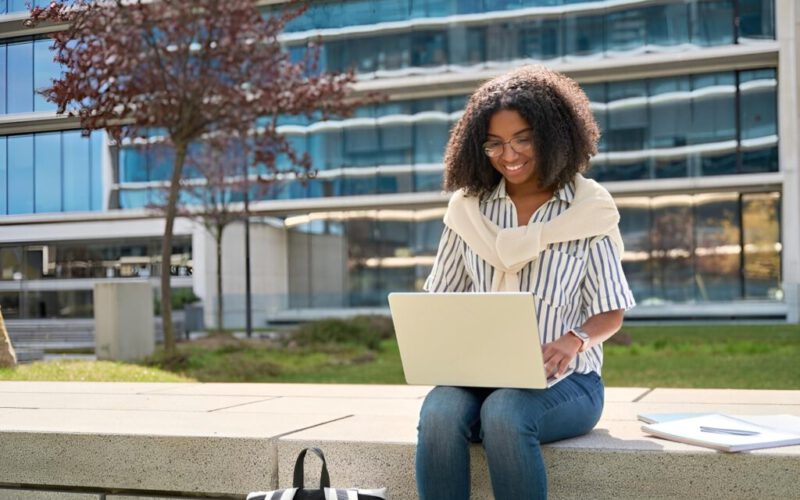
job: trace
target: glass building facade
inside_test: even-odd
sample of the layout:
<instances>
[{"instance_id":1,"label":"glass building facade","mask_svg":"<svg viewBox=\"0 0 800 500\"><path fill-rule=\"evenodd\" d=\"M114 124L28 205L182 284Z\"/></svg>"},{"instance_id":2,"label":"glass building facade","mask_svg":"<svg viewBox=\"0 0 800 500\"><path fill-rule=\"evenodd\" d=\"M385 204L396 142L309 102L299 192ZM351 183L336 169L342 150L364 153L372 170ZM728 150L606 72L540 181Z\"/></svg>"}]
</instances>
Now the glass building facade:
<instances>
[{"instance_id":1,"label":"glass building facade","mask_svg":"<svg viewBox=\"0 0 800 500\"><path fill-rule=\"evenodd\" d=\"M780 279L780 193L772 191L740 193L727 191L687 195L617 197L621 218L621 231L626 247L622 262L631 288L640 305L671 303L702 303L748 299L777 300L781 298ZM299 265L291 268L294 286L290 288L290 307L383 307L388 292L419 290L428 274L436 253L443 228L444 209L428 210L378 210L370 212L338 212L288 218L290 237L299 248L292 248L306 262L324 262L326 257L324 240L339 239L346 250L347 274L335 280L313 274L314 265Z\"/></svg>"},{"instance_id":2,"label":"glass building facade","mask_svg":"<svg viewBox=\"0 0 800 500\"><path fill-rule=\"evenodd\" d=\"M113 240L103 240L60 242L41 244L0 245L0 305L6 318L92 317L92 286L76 290L60 289L59 280L89 280L125 278L147 278L159 276L161 271L161 240L137 239ZM193 269L191 238L174 237L171 261L171 275L181 277L192 277ZM38 285L50 283L52 291L40 286L33 287L34 283Z\"/></svg>"},{"instance_id":3,"label":"glass building facade","mask_svg":"<svg viewBox=\"0 0 800 500\"><path fill-rule=\"evenodd\" d=\"M80 131L58 131L4 136L0 136L0 215L64 212L96 211L102 209L102 133L96 132L89 137L83 137Z\"/></svg>"},{"instance_id":4,"label":"glass building facade","mask_svg":"<svg viewBox=\"0 0 800 500\"><path fill-rule=\"evenodd\" d=\"M777 75L774 68L721 72L583 85L602 131L598 157L594 158L589 175L601 182L727 175L778 171ZM321 122L302 121L282 127L297 152L310 153L317 176L308 182L287 182L265 194L271 198L298 198L440 191L442 183L442 160L450 129L461 116L467 95L389 102L362 109L351 119ZM156 184L169 178L168 155L153 146L123 148L120 158L120 205L124 208L138 208L153 202L160 192L146 183Z\"/></svg>"},{"instance_id":5,"label":"glass building facade","mask_svg":"<svg viewBox=\"0 0 800 500\"><path fill-rule=\"evenodd\" d=\"M314 204L343 197L371 196L378 206L369 210L327 209L300 215L268 212L282 221L287 248L288 309L385 307L387 292L419 290L432 264L442 230L443 207L399 206L392 195L430 197L442 189L442 160L451 127L460 118L469 92L486 78L525 63L543 63L574 72L587 94L603 135L588 176L613 185L626 249L622 262L640 307L749 301L779 303L783 298L782 266L783 238L779 104L779 84L776 4L795 0L318 0L288 25L282 39L287 51L299 59L311 44L318 45L321 69L337 71L353 68L360 80L383 88L389 100L362 108L347 119L284 118L279 127L299 153L309 153L316 175L305 182L286 180L251 198L266 209L287 199ZM45 34L3 36L0 31L0 121L30 115L30 128L0 132L0 216L30 216L139 210L163 201L163 185L171 173L171 152L155 143L110 148L101 132L83 138L78 130L35 129L36 120L54 115L55 107L36 92L60 74ZM91 315L91 286L78 286L71 290L37 285L157 276L161 269L157 240L112 240L99 235L91 241L16 241L3 237L0 224L0 300L7 317L77 317ZM173 251L173 277L194 277L213 260L213 254L196 261L191 238L180 236ZM24 11L25 1L0 0L0 15ZM437 78L461 84L436 86ZM426 81L411 93L404 87ZM615 68L603 73L603 63ZM265 6L267 13L282 6Z\"/></svg>"},{"instance_id":6,"label":"glass building facade","mask_svg":"<svg viewBox=\"0 0 800 500\"><path fill-rule=\"evenodd\" d=\"M356 69L359 73L376 77L447 71L456 71L511 62L548 62L620 57L650 53L681 52L722 45L755 43L775 38L773 0L668 0L655 2L521 1L463 1L385 0L381 1L321 2L312 6L310 12L289 24L287 39L292 50L301 50L303 43L322 37L320 60L322 68L332 70Z\"/></svg>"}]
</instances>

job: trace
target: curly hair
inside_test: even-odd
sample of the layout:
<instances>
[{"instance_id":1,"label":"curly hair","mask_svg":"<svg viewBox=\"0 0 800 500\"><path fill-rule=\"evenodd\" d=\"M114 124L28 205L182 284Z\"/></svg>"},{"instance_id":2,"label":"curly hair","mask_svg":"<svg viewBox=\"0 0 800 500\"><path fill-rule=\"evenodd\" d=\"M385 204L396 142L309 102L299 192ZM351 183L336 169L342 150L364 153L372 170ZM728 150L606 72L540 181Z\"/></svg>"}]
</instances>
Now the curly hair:
<instances>
[{"instance_id":1,"label":"curly hair","mask_svg":"<svg viewBox=\"0 0 800 500\"><path fill-rule=\"evenodd\" d=\"M531 126L540 188L557 190L571 181L576 174L587 171L590 158L597 153L597 144L600 134L598 126L591 112L589 100L576 82L562 74L538 65L522 67L486 82L472 94L460 119L452 130L446 150L444 162L445 173L444 188L449 191L463 188L467 195L480 197L492 191L503 177L492 166L483 149L491 116L499 110L514 110Z\"/></svg>"}]
</instances>

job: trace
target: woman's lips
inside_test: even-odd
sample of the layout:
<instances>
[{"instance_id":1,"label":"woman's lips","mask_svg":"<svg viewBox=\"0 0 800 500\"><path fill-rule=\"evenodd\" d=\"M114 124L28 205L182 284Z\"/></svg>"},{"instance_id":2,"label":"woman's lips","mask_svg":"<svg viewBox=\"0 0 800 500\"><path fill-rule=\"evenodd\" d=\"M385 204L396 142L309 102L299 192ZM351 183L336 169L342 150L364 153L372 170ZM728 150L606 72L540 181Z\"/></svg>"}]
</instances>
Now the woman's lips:
<instances>
[{"instance_id":1,"label":"woman's lips","mask_svg":"<svg viewBox=\"0 0 800 500\"><path fill-rule=\"evenodd\" d=\"M508 172L513 174L519 172L524 167L527 162L522 163L505 165L503 166L504 170Z\"/></svg>"}]
</instances>

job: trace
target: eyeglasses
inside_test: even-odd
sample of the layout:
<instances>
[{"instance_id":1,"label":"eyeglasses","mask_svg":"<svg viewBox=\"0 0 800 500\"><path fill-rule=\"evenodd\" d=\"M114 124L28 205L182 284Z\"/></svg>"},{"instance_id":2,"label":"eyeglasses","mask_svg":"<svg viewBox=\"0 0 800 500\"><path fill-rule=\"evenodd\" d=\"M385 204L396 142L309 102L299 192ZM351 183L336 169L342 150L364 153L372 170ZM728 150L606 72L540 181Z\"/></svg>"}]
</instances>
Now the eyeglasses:
<instances>
[{"instance_id":1,"label":"eyeglasses","mask_svg":"<svg viewBox=\"0 0 800 500\"><path fill-rule=\"evenodd\" d=\"M494 158L503 155L505 149L505 145L508 144L514 152L521 154L528 153L532 148L532 138L529 136L523 136L519 137L515 137L507 141L488 141L483 144L483 150L487 157Z\"/></svg>"}]
</instances>

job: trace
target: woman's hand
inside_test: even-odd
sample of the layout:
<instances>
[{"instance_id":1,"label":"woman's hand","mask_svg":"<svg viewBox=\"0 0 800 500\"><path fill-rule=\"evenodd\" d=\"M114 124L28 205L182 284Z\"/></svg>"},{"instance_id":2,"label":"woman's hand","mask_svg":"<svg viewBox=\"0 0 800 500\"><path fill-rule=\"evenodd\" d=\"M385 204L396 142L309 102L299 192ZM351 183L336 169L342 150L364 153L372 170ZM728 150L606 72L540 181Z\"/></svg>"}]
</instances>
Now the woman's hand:
<instances>
[{"instance_id":1,"label":"woman's hand","mask_svg":"<svg viewBox=\"0 0 800 500\"><path fill-rule=\"evenodd\" d=\"M561 377L566 371L568 366L577 355L582 343L578 338L571 334L566 334L552 342L542 345L543 358L546 377Z\"/></svg>"}]
</instances>

